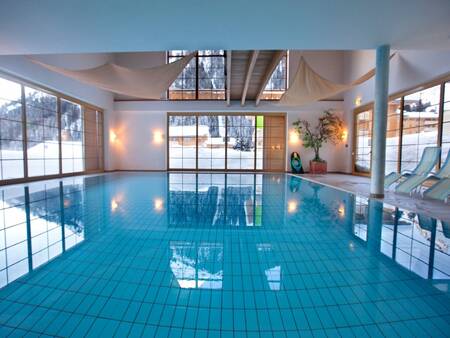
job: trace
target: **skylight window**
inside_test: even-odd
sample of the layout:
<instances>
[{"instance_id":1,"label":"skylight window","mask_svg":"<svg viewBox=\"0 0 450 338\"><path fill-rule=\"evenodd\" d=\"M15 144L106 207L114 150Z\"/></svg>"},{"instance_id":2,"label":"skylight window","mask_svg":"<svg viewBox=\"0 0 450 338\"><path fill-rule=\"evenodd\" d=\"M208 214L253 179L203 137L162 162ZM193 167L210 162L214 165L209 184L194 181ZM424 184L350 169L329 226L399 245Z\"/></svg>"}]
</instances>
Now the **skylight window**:
<instances>
[{"instance_id":1,"label":"skylight window","mask_svg":"<svg viewBox=\"0 0 450 338\"><path fill-rule=\"evenodd\" d=\"M225 100L225 84L226 80L225 71L225 50L205 50L197 52L195 57L189 63L177 79L173 82L168 91L168 100ZM172 50L168 52L168 63L174 62L191 52L184 50Z\"/></svg>"}]
</instances>

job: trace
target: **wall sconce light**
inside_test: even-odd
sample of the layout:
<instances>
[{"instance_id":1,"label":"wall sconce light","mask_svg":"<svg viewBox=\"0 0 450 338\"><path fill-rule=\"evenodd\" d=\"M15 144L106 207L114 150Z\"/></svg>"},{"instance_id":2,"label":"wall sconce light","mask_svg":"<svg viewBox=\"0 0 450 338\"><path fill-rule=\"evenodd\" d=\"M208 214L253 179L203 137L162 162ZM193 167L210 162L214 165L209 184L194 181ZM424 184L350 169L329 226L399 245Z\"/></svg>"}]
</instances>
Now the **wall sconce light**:
<instances>
[{"instance_id":1,"label":"wall sconce light","mask_svg":"<svg viewBox=\"0 0 450 338\"><path fill-rule=\"evenodd\" d=\"M115 143L117 140L117 134L112 130L110 130L109 135L110 141L111 143Z\"/></svg>"},{"instance_id":2,"label":"wall sconce light","mask_svg":"<svg viewBox=\"0 0 450 338\"><path fill-rule=\"evenodd\" d=\"M295 131L293 130L289 132L289 142L291 145L295 145L299 143L300 141L300 139L298 133Z\"/></svg>"},{"instance_id":3,"label":"wall sconce light","mask_svg":"<svg viewBox=\"0 0 450 338\"><path fill-rule=\"evenodd\" d=\"M348 137L348 133L347 129L343 129L341 137L343 142L347 142Z\"/></svg>"},{"instance_id":4,"label":"wall sconce light","mask_svg":"<svg viewBox=\"0 0 450 338\"><path fill-rule=\"evenodd\" d=\"M359 107L360 106L362 102L362 98L361 96L357 96L355 99L354 103L356 107Z\"/></svg>"},{"instance_id":5,"label":"wall sconce light","mask_svg":"<svg viewBox=\"0 0 450 338\"><path fill-rule=\"evenodd\" d=\"M162 144L164 141L164 135L161 130L157 130L153 131L153 142L156 144Z\"/></svg>"},{"instance_id":6,"label":"wall sconce light","mask_svg":"<svg viewBox=\"0 0 450 338\"><path fill-rule=\"evenodd\" d=\"M292 200L288 202L288 213L293 213L297 211L298 205L297 201L296 200Z\"/></svg>"},{"instance_id":7,"label":"wall sconce light","mask_svg":"<svg viewBox=\"0 0 450 338\"><path fill-rule=\"evenodd\" d=\"M157 211L161 211L163 208L163 200L160 198L155 198L154 201L154 210Z\"/></svg>"}]
</instances>

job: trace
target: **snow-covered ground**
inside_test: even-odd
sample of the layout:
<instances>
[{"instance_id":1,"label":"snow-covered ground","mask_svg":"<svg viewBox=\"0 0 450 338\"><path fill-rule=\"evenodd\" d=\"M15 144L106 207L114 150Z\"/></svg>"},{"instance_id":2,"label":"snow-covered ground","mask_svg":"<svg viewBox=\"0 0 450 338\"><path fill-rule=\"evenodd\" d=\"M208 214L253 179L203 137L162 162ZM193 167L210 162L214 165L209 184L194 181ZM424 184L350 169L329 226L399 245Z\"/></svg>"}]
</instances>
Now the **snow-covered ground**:
<instances>
[{"instance_id":1,"label":"snow-covered ground","mask_svg":"<svg viewBox=\"0 0 450 338\"><path fill-rule=\"evenodd\" d=\"M199 169L225 169L225 146L222 148L215 148L199 147L198 152L198 165ZM196 156L196 150L194 145L189 147L170 147L170 168L195 168L196 164L195 158ZM227 151L228 159L227 163L228 165L228 169L253 169L254 165L254 158L255 154L254 151L244 151L236 150L232 148L228 148ZM261 158L259 162L263 161Z\"/></svg>"},{"instance_id":2,"label":"snow-covered ground","mask_svg":"<svg viewBox=\"0 0 450 338\"><path fill-rule=\"evenodd\" d=\"M209 126L199 124L198 129L199 144L198 151L198 169L225 169L225 127L218 125L219 133L220 137L210 137ZM195 144L182 146L178 141L171 141L170 148L169 168L196 168L196 149ZM242 151L233 149L232 145L236 144L235 138L231 137L229 139L227 153L228 160L227 161L228 169L254 169L254 164L255 152L253 148L249 151ZM171 126L169 131L170 137L195 137L197 133L195 124L194 126ZM258 148L257 155L257 165L258 170L262 168L262 159L263 153L261 148Z\"/></svg>"},{"instance_id":3,"label":"snow-covered ground","mask_svg":"<svg viewBox=\"0 0 450 338\"><path fill-rule=\"evenodd\" d=\"M430 146L436 146L437 142L437 131L427 131L422 133L406 134L403 135L402 155L402 170L410 170L414 169L418 162L419 162L424 148ZM398 150L398 137L390 137L386 139L387 152L386 150L386 174L397 170ZM358 154L359 159L356 164L366 168L370 162L370 153L371 141L366 137L359 137L357 144L364 148L365 152L362 154ZM421 144L418 146L419 140Z\"/></svg>"},{"instance_id":4,"label":"snow-covered ground","mask_svg":"<svg viewBox=\"0 0 450 338\"><path fill-rule=\"evenodd\" d=\"M35 146L28 148L28 168L29 176L35 176L59 174L59 147L57 142L38 143ZM83 151L83 147L82 142L70 142L64 141L62 144L62 157L63 173L77 172L84 170ZM22 150L1 150L1 178L6 179L19 178L23 177L24 170L23 165L23 155Z\"/></svg>"}]
</instances>

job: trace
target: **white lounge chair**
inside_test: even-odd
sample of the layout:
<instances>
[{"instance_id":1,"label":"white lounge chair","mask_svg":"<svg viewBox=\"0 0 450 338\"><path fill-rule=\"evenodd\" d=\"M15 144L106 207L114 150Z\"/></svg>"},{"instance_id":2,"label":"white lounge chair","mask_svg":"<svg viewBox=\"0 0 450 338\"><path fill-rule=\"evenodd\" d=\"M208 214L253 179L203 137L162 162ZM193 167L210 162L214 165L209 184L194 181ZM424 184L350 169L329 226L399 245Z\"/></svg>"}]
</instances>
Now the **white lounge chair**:
<instances>
[{"instance_id":1,"label":"white lounge chair","mask_svg":"<svg viewBox=\"0 0 450 338\"><path fill-rule=\"evenodd\" d=\"M440 147L426 147L422 154L421 160L413 171L405 171L401 173L392 172L385 177L385 181L384 185L385 189L387 188L399 180L404 177L408 177L412 175L416 175L427 176L434 167L439 157L440 151Z\"/></svg>"},{"instance_id":2,"label":"white lounge chair","mask_svg":"<svg viewBox=\"0 0 450 338\"><path fill-rule=\"evenodd\" d=\"M446 178L450 178L450 149L445 161L440 170L435 174L429 176L421 175L411 175L402 182L397 185L395 189L396 192L405 193L410 193L418 187L422 185L425 181L430 179L437 180L441 180Z\"/></svg>"},{"instance_id":3,"label":"white lounge chair","mask_svg":"<svg viewBox=\"0 0 450 338\"><path fill-rule=\"evenodd\" d=\"M438 200L447 201L450 194L450 178L445 178L440 180L424 192L423 196L426 198L436 199Z\"/></svg>"}]
</instances>

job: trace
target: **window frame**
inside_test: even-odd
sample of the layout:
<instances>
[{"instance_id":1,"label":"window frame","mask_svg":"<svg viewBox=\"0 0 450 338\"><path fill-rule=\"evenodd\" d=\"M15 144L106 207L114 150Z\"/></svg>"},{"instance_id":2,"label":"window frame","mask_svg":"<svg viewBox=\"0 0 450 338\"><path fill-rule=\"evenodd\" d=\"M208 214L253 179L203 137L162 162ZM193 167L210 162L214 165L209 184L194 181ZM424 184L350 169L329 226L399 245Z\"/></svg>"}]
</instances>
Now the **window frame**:
<instances>
[{"instance_id":1,"label":"window frame","mask_svg":"<svg viewBox=\"0 0 450 338\"><path fill-rule=\"evenodd\" d=\"M284 83L285 81L284 87L284 91L281 95L279 99L273 98L265 98L263 97L265 93L270 93L270 95L274 95L272 93L277 91L275 90L269 90L263 89L261 97L261 101L276 102L280 101L281 98L288 89L289 85L289 63L290 59L289 54L290 56L289 50L286 50L286 54L284 55L280 61L281 62L284 58L286 61L285 72ZM277 68L275 68L270 77L268 81L269 82L274 73L276 69Z\"/></svg>"},{"instance_id":2,"label":"window frame","mask_svg":"<svg viewBox=\"0 0 450 338\"><path fill-rule=\"evenodd\" d=\"M69 177L94 173L104 172L104 159L100 159L101 167L96 170L88 170L66 173L62 173L61 128L61 100L65 100L81 106L81 110L84 120L84 112L86 108L95 110L103 117L101 118L102 124L102 135L104 135L104 110L101 108L47 87L8 73L0 70L0 78L17 83L21 88L21 102L22 117L23 153L23 159L22 157L24 172L23 177L17 178L0 180L0 186L21 183L57 178ZM25 87L39 91L49 95L55 96L57 100L57 126L59 135L58 139L59 147L59 173L57 174L42 175L36 176L29 176L28 171L28 146L27 125L26 108L27 104L25 94ZM104 154L104 139L101 143L102 154ZM84 132L82 138L84 139ZM83 164L85 159L83 158Z\"/></svg>"},{"instance_id":3,"label":"window frame","mask_svg":"<svg viewBox=\"0 0 450 338\"><path fill-rule=\"evenodd\" d=\"M388 96L388 102L395 100L399 100L401 101L399 109L401 110L399 125L397 165L397 172L401 172L402 168L403 137L404 127L404 117L405 97L412 94L426 90L433 87L440 86L440 94L438 106L437 136L436 145L442 149L444 116L445 92L445 85L450 83L450 75L445 75L420 85L417 85L408 89ZM352 145L352 175L370 177L371 173L371 169L368 173L359 172L355 171L356 147L357 128L356 127L356 115L370 109L374 110L374 102L372 101L353 109L353 122ZM442 160L448 155L442 153L442 150L439 155L435 170L437 171L441 168Z\"/></svg>"},{"instance_id":4,"label":"window frame","mask_svg":"<svg viewBox=\"0 0 450 338\"><path fill-rule=\"evenodd\" d=\"M261 169L257 169L258 165L258 148L257 144L258 136L257 126L258 116L274 116L278 117L283 116L285 125L287 122L287 113L237 112L167 112L166 117L166 133L167 137L166 148L166 171L170 171L199 172L197 171L206 172L281 172L278 170L268 170L264 168L264 147L263 145L262 164ZM199 169L198 146L198 117L203 116L209 116L207 115L216 116L225 116L225 158L224 169ZM228 169L228 116L254 116L255 137L254 135L255 143L253 165L253 169ZM169 122L171 116L196 116L196 155L195 162L196 164L194 168L170 168L170 135L169 130L170 126ZM286 167L287 138L287 129L285 129L283 158L284 168Z\"/></svg>"},{"instance_id":5,"label":"window frame","mask_svg":"<svg viewBox=\"0 0 450 338\"><path fill-rule=\"evenodd\" d=\"M223 54L199 55L199 51L194 51L196 52L194 58L196 66L195 73L195 98L191 99L175 98L170 98L170 91L171 93L170 86L166 92L166 99L169 101L226 101L227 93L228 90L227 85L227 66L226 68L227 60L227 52L225 49ZM222 57L224 62L224 99L213 99L209 98L205 99L199 98L199 57ZM170 59L178 56L170 55L171 51L166 51L166 64L169 64ZM180 92L186 91L183 88ZM200 51L201 53L203 50Z\"/></svg>"}]
</instances>

